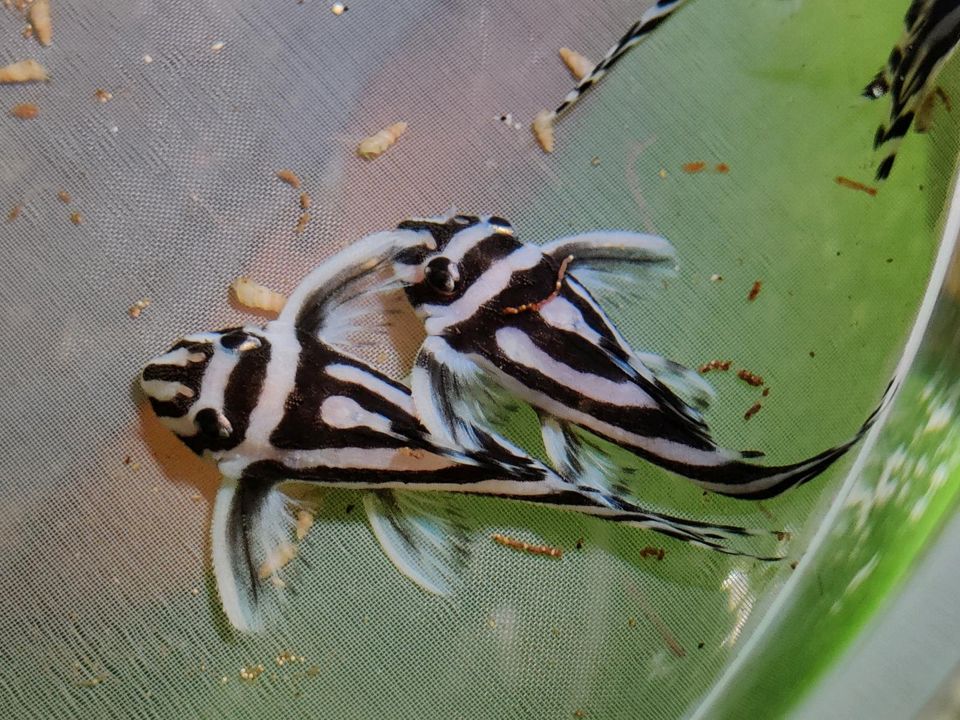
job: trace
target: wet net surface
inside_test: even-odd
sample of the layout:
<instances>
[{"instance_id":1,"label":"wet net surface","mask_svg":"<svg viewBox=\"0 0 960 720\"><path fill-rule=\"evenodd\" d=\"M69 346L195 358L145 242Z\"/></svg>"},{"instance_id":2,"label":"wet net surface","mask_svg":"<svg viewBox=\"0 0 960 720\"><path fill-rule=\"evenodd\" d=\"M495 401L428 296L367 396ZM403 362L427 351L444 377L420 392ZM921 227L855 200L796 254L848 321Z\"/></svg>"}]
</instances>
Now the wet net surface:
<instances>
[{"instance_id":1,"label":"wet net surface","mask_svg":"<svg viewBox=\"0 0 960 720\"><path fill-rule=\"evenodd\" d=\"M732 560L652 535L547 510L483 498L460 501L478 525L468 577L451 600L426 596L394 570L367 529L358 493L329 491L317 496L317 522L300 547L285 611L262 637L240 637L228 630L209 573L207 524L219 477L160 428L133 385L141 365L183 333L256 321L227 300L229 281L244 274L286 293L323 258L364 234L449 208L506 216L532 242L604 226L662 233L677 246L682 271L663 286L636 289L635 303L610 311L629 340L692 366L723 357L764 376L772 392L755 418L742 420L760 393L729 374L716 377L719 400L709 419L725 445L764 448L772 461L792 461L836 443L857 428L883 391L924 291L955 153L956 122L941 110L929 135L909 138L891 180L876 197L836 184L838 174L870 183L872 133L886 109L857 98L899 32L901 3L782 2L733 12L717 0L695 0L631 55L557 129L557 153L542 155L527 128L537 110L555 105L572 84L555 51L566 45L596 59L640 13L633 3L356 2L336 16L325 3L281 2L56 3L52 48L19 37L23 20L13 9L0 12L3 63L34 56L52 72L50 83L0 87L4 107L36 102L36 119L0 119L0 201L20 214L1 225L0 309L5 380L0 389L0 465L4 603L0 607L0 702L10 717L382 717L678 717L696 705L792 570L789 565ZM815 484L760 506L720 500L644 467L642 498L687 516L792 531L786 551L798 559L851 464L847 460ZM400 120L410 130L382 157L367 163L354 156L358 140ZM490 541L493 531L565 548L563 560L517 554ZM310 194L309 223L298 233L300 191ZM303 179L297 191L274 177L286 167ZM144 297L152 301L136 319L126 310ZM746 297L757 279L763 287L755 302Z\"/></svg>"}]
</instances>

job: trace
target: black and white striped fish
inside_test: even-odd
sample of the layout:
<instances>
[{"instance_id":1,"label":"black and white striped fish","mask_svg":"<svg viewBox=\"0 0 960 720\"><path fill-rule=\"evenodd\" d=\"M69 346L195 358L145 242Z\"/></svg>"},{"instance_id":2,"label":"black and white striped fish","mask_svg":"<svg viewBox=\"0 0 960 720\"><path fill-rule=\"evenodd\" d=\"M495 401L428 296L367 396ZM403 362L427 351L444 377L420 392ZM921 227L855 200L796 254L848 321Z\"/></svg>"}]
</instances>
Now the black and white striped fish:
<instances>
[{"instance_id":1,"label":"black and white striped fish","mask_svg":"<svg viewBox=\"0 0 960 720\"><path fill-rule=\"evenodd\" d=\"M284 491L301 484L368 490L363 501L374 533L397 569L430 592L448 593L467 554L466 523L445 493L474 493L552 505L651 530L732 555L743 554L725 544L738 536L769 534L655 514L585 483L569 482L503 439L477 430L469 450L430 434L417 417L409 390L345 351L358 316L356 301L367 279L388 267L389 259L421 242L420 234L388 232L365 237L312 272L291 296L278 319L262 327L239 327L187 336L145 366L140 383L160 421L195 452L215 462L224 478L212 512L212 551L215 576L226 615L236 628L247 631L262 628L265 613L277 598L280 567L289 556L295 504Z\"/></svg>"},{"instance_id":2,"label":"black and white striped fish","mask_svg":"<svg viewBox=\"0 0 960 720\"><path fill-rule=\"evenodd\" d=\"M904 31L889 55L886 65L864 89L863 95L872 100L890 93L891 103L889 123L878 128L874 138L874 149L886 146L887 152L876 173L877 180L882 180L889 176L902 140L918 117L932 101L936 91L935 78L960 42L960 2L956 0L912 0L904 19Z\"/></svg>"},{"instance_id":3,"label":"black and white striped fish","mask_svg":"<svg viewBox=\"0 0 960 720\"><path fill-rule=\"evenodd\" d=\"M644 12L640 19L629 28L615 45L611 47L589 73L578 82L575 88L568 93L558 107L552 111L546 111L538 116L538 123L553 125L559 117L566 113L593 87L600 82L613 66L631 49L641 42L687 0L658 0Z\"/></svg>"},{"instance_id":4,"label":"black and white striped fish","mask_svg":"<svg viewBox=\"0 0 960 720\"><path fill-rule=\"evenodd\" d=\"M626 232L596 232L559 239L540 247L521 242L503 218L457 215L402 222L397 232L420 234L422 245L400 252L394 265L396 276L406 284L408 299L424 321L427 336L419 352L411 381L417 413L431 433L468 448L477 447L476 434L491 425L487 416L498 403L516 399L531 405L540 417L545 448L555 468L564 477L591 484L602 492L625 491L597 437L630 451L715 493L746 499L769 498L820 475L866 433L876 414L872 415L849 441L789 466L765 466L752 461L762 453L733 451L717 446L700 412L711 400L712 390L698 373L652 353L633 351L600 307L597 298L615 300L618 290L609 282L637 285L638 276L675 263L673 247L663 238Z\"/></svg>"}]
</instances>

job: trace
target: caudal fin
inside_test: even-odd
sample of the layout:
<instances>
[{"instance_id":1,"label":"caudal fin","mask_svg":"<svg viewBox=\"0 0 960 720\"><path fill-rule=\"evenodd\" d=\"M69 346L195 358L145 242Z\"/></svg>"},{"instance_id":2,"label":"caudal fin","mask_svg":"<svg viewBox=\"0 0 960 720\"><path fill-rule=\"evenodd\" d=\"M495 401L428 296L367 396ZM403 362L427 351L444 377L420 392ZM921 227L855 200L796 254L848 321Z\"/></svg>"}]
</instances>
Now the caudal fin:
<instances>
[{"instance_id":1,"label":"caudal fin","mask_svg":"<svg viewBox=\"0 0 960 720\"><path fill-rule=\"evenodd\" d=\"M895 395L896 385L892 382L888 386L880 403L853 437L841 444L800 462L781 466L766 466L735 460L708 467L685 466L681 469L671 468L692 479L700 486L715 493L744 500L761 500L777 496L791 488L808 482L824 472L853 446L863 438Z\"/></svg>"}]
</instances>

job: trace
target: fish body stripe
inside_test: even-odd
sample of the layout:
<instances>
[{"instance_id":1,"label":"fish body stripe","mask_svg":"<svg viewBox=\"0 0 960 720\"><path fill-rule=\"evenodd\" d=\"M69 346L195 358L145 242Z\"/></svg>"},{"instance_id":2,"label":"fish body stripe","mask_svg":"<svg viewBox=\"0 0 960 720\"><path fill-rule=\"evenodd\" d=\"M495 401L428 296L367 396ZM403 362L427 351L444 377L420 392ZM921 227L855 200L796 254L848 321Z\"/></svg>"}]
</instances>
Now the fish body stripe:
<instances>
[{"instance_id":1,"label":"fish body stripe","mask_svg":"<svg viewBox=\"0 0 960 720\"><path fill-rule=\"evenodd\" d=\"M271 353L270 343L264 341L260 346L240 353L223 389L222 404L223 412L229 420L232 430L228 438L213 438L196 436L183 438L184 442L196 452L200 453L204 449L215 451L223 451L236 447L245 439L250 417L260 395L265 381Z\"/></svg>"},{"instance_id":2,"label":"fish body stripe","mask_svg":"<svg viewBox=\"0 0 960 720\"><path fill-rule=\"evenodd\" d=\"M863 95L873 100L889 93L891 100L891 107L888 124L880 126L875 134L874 143L875 148L888 144L889 150L877 169L877 179L885 179L892 168L900 143L934 89L936 76L960 43L960 5L954 0L913 0L904 18L904 29L900 39L889 54L885 67L865 88Z\"/></svg>"}]
</instances>

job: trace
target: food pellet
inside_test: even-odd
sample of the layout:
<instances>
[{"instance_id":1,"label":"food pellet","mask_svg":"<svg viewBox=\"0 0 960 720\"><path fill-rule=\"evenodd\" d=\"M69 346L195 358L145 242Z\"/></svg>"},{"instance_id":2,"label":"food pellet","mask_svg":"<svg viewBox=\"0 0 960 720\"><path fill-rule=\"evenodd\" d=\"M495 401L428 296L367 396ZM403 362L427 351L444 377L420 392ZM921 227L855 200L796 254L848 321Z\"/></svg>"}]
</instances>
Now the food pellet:
<instances>
[{"instance_id":1,"label":"food pellet","mask_svg":"<svg viewBox=\"0 0 960 720\"><path fill-rule=\"evenodd\" d=\"M877 192L877 189L866 185L857 181L842 176L838 176L834 179L836 183L842 186L850 189L862 191L871 196L876 196Z\"/></svg>"},{"instance_id":2,"label":"food pellet","mask_svg":"<svg viewBox=\"0 0 960 720\"><path fill-rule=\"evenodd\" d=\"M369 160L377 158L393 145L406 131L409 125L405 122L397 122L373 135L365 138L360 142L357 148L357 155L364 159Z\"/></svg>"},{"instance_id":3,"label":"food pellet","mask_svg":"<svg viewBox=\"0 0 960 720\"><path fill-rule=\"evenodd\" d=\"M702 172L706 167L706 163L701 161L697 161L684 164L682 167L683 172L691 174Z\"/></svg>"},{"instance_id":4,"label":"food pellet","mask_svg":"<svg viewBox=\"0 0 960 720\"><path fill-rule=\"evenodd\" d=\"M524 552L556 558L561 558L563 553L562 549L545 545L533 545L498 533L492 535L492 539L500 545Z\"/></svg>"},{"instance_id":5,"label":"food pellet","mask_svg":"<svg viewBox=\"0 0 960 720\"><path fill-rule=\"evenodd\" d=\"M584 78L593 69L594 65L590 60L581 54L565 47L561 47L558 52L574 79L578 81Z\"/></svg>"},{"instance_id":6,"label":"food pellet","mask_svg":"<svg viewBox=\"0 0 960 720\"><path fill-rule=\"evenodd\" d=\"M697 370L702 374L716 370L720 370L725 371L729 370L732 364L732 360L720 360L712 360L700 366Z\"/></svg>"},{"instance_id":7,"label":"food pellet","mask_svg":"<svg viewBox=\"0 0 960 720\"><path fill-rule=\"evenodd\" d=\"M143 310L149 306L151 301L148 297L137 301L128 308L128 315L133 319L139 318Z\"/></svg>"},{"instance_id":8,"label":"food pellet","mask_svg":"<svg viewBox=\"0 0 960 720\"><path fill-rule=\"evenodd\" d=\"M757 387L762 386L764 383L763 377L743 369L742 369L737 372L737 377L752 386Z\"/></svg>"},{"instance_id":9,"label":"food pellet","mask_svg":"<svg viewBox=\"0 0 960 720\"><path fill-rule=\"evenodd\" d=\"M747 297L748 301L754 301L760 293L762 287L762 283L759 279L753 283Z\"/></svg>"},{"instance_id":10,"label":"food pellet","mask_svg":"<svg viewBox=\"0 0 960 720\"><path fill-rule=\"evenodd\" d=\"M247 277L242 276L235 279L230 286L238 302L242 305L249 308L271 312L278 313L282 310L287 300L286 296L258 283Z\"/></svg>"},{"instance_id":11,"label":"food pellet","mask_svg":"<svg viewBox=\"0 0 960 720\"><path fill-rule=\"evenodd\" d=\"M761 403L757 402L748 409L744 415L744 420L748 420L752 418L756 414L759 412L762 406Z\"/></svg>"},{"instance_id":12,"label":"food pellet","mask_svg":"<svg viewBox=\"0 0 960 720\"><path fill-rule=\"evenodd\" d=\"M52 25L50 13L49 0L34 0L30 6L29 17L33 30L39 42L46 46L50 46L52 39Z\"/></svg>"},{"instance_id":13,"label":"food pellet","mask_svg":"<svg viewBox=\"0 0 960 720\"><path fill-rule=\"evenodd\" d=\"M43 81L48 79L49 75L44 67L32 59L29 59L9 64L0 68L0 83L18 83L36 81Z\"/></svg>"},{"instance_id":14,"label":"food pellet","mask_svg":"<svg viewBox=\"0 0 960 720\"><path fill-rule=\"evenodd\" d=\"M531 126L534 136L538 144L545 153L549 153L553 152L555 144L554 135L554 124L555 117L553 112L548 110L543 110L536 115Z\"/></svg>"}]
</instances>

